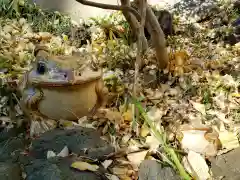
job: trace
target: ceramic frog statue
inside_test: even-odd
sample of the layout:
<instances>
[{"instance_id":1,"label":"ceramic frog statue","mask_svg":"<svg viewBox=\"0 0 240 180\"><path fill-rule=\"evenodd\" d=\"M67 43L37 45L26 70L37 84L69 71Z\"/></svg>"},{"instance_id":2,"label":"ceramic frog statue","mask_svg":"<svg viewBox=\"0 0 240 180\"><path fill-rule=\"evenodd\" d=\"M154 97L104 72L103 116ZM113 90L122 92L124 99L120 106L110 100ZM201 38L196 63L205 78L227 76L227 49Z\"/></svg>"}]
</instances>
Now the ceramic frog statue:
<instances>
[{"instance_id":1,"label":"ceramic frog statue","mask_svg":"<svg viewBox=\"0 0 240 180\"><path fill-rule=\"evenodd\" d=\"M102 77L102 70L91 66L83 57L73 56L51 56L45 46L36 46L34 54L36 59L31 70L25 74L19 84L19 89L22 95L21 103L25 110L29 112L32 116L32 123L37 122L43 126L47 131L49 124L46 119L53 120L50 122L55 122L58 120L69 120L74 121L80 118L96 111L105 101L104 101L107 91L104 85ZM32 133L34 130L30 128Z\"/></svg>"}]
</instances>

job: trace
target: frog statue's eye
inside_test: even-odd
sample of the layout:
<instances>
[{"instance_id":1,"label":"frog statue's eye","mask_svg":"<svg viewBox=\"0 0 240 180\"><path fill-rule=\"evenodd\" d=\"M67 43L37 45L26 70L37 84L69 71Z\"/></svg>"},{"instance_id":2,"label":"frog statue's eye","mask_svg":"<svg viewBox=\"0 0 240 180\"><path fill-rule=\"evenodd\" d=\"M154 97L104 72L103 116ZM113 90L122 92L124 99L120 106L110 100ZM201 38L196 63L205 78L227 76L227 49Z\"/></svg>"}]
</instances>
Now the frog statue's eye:
<instances>
[{"instance_id":1,"label":"frog statue's eye","mask_svg":"<svg viewBox=\"0 0 240 180\"><path fill-rule=\"evenodd\" d=\"M40 74L44 74L46 72L46 68L45 63L44 63L40 61L37 63L37 72Z\"/></svg>"}]
</instances>

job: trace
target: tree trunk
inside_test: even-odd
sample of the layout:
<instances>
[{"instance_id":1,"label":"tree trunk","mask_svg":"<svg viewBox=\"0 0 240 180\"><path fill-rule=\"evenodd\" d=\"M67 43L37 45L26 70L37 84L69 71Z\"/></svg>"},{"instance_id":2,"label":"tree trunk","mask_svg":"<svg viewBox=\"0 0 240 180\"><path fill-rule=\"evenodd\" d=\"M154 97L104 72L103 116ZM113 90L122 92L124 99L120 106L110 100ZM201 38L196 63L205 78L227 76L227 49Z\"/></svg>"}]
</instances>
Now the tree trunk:
<instances>
[{"instance_id":1,"label":"tree trunk","mask_svg":"<svg viewBox=\"0 0 240 180\"><path fill-rule=\"evenodd\" d=\"M159 69L163 69L167 67L168 61L168 55L166 47L166 43L165 36L157 19L154 13L149 5L147 5L146 14L146 20L145 27L146 27L148 32L151 36L151 42L154 48L155 48L156 54L157 62ZM132 7L133 6L139 10L139 5L138 0L136 0L132 3Z\"/></svg>"},{"instance_id":2,"label":"tree trunk","mask_svg":"<svg viewBox=\"0 0 240 180\"><path fill-rule=\"evenodd\" d=\"M151 36L151 41L156 52L156 55L158 66L161 70L162 69L166 68L168 64L168 55L167 51L166 44L165 36L161 28L159 23L156 18L150 6L148 5L146 12L146 27L148 31Z\"/></svg>"}]
</instances>

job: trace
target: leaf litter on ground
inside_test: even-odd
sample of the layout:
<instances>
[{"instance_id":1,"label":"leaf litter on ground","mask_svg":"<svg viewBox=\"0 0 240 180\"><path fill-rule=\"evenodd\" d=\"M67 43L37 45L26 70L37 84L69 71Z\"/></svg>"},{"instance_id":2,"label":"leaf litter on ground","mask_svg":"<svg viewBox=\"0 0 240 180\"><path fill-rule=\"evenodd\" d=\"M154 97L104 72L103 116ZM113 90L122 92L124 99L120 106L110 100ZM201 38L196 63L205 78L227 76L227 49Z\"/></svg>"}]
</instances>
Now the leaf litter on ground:
<instances>
[{"instance_id":1,"label":"leaf litter on ground","mask_svg":"<svg viewBox=\"0 0 240 180\"><path fill-rule=\"evenodd\" d=\"M127 155L113 158L114 163L106 166L121 179L133 178L141 160L153 158L152 154L160 154L159 159L178 169L182 176L188 177L181 164L181 158L175 154L175 149L180 149L188 154L183 159L187 160L191 170L185 167L186 163L182 163L189 174L195 178L204 179L209 176L205 160L206 156L212 156L239 147L238 135L239 131L239 119L240 115L239 106L240 101L239 80L240 61L239 43L233 46L224 46L222 42L215 44L210 41L210 36L217 30L208 28L212 22L181 24L181 22L186 22L186 16L180 15L174 18L179 20L178 27L185 33L168 38L169 46L169 64L163 73L168 79L156 88L149 87L149 82L145 82L144 75L156 75L156 61L153 50L149 49L143 58L146 65L140 74L142 99L138 107L146 112L145 117L141 118L138 125L140 136L132 131L131 124L133 120L132 113L131 90L133 85L134 69L134 61L136 57L136 46L127 46L127 37L116 38L112 35L117 31L128 33L129 28L121 12L116 12L102 19L94 19L91 43L80 48L72 45L71 39L65 31L68 27L61 27L57 20L54 29L49 24L48 29L42 27L43 31L37 31L33 28L36 21L21 17L6 18L0 17L1 30L0 35L0 65L1 71L8 71L0 74L3 81L9 77L17 80L30 66L36 41L40 41L49 47L53 54L65 54L70 55L75 52L87 52L91 58L97 59L100 65L104 67L105 82L113 96L110 108L104 110L90 121L88 126L102 129L103 138L108 139L118 150L125 148L131 150ZM75 162L72 166L80 170L97 170L96 166L85 162ZM1 112L9 117L9 113L5 105L8 99L8 95L1 97ZM109 31L113 31L108 38L105 33L107 27ZM191 37L192 30L188 25L193 25L195 35ZM49 157L56 156L54 152L49 151ZM65 122L67 127L72 126L71 122ZM195 167L198 160L203 165ZM41 23L38 26L37 30L41 30ZM124 89L128 89L128 93L124 93ZM171 143L172 147L167 144Z\"/></svg>"}]
</instances>

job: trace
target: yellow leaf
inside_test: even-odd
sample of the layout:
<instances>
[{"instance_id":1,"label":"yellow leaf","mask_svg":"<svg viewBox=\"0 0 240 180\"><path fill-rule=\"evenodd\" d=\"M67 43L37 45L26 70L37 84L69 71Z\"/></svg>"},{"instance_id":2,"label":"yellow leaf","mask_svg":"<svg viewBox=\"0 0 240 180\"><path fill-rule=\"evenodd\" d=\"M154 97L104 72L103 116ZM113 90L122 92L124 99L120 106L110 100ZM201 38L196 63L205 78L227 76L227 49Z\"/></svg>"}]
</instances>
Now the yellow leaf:
<instances>
[{"instance_id":1,"label":"yellow leaf","mask_svg":"<svg viewBox=\"0 0 240 180\"><path fill-rule=\"evenodd\" d=\"M84 171L86 170L93 171L98 171L96 170L100 167L96 165L92 165L86 162L78 161L77 161L71 164L72 169L73 168Z\"/></svg>"},{"instance_id":2,"label":"yellow leaf","mask_svg":"<svg viewBox=\"0 0 240 180\"><path fill-rule=\"evenodd\" d=\"M125 121L130 121L128 122L132 121L132 114L131 110L126 110L128 111L124 112L122 116Z\"/></svg>"},{"instance_id":3,"label":"yellow leaf","mask_svg":"<svg viewBox=\"0 0 240 180\"><path fill-rule=\"evenodd\" d=\"M235 97L240 97L240 93L232 93L232 96Z\"/></svg>"},{"instance_id":4,"label":"yellow leaf","mask_svg":"<svg viewBox=\"0 0 240 180\"><path fill-rule=\"evenodd\" d=\"M113 38L113 33L110 29L109 34L109 38L112 42Z\"/></svg>"},{"instance_id":5,"label":"yellow leaf","mask_svg":"<svg viewBox=\"0 0 240 180\"><path fill-rule=\"evenodd\" d=\"M71 121L64 120L60 120L60 125L65 128L68 127L72 127L73 126L73 122Z\"/></svg>"},{"instance_id":6,"label":"yellow leaf","mask_svg":"<svg viewBox=\"0 0 240 180\"><path fill-rule=\"evenodd\" d=\"M64 41L68 41L68 36L64 34L62 36Z\"/></svg>"},{"instance_id":7,"label":"yellow leaf","mask_svg":"<svg viewBox=\"0 0 240 180\"><path fill-rule=\"evenodd\" d=\"M147 127L145 123L144 123L141 128L140 135L142 137L146 137L149 133L150 132L148 127Z\"/></svg>"},{"instance_id":8,"label":"yellow leaf","mask_svg":"<svg viewBox=\"0 0 240 180\"><path fill-rule=\"evenodd\" d=\"M234 149L239 147L239 143L237 134L232 132L227 131L223 131L219 133L219 138L221 142L223 148L230 150Z\"/></svg>"}]
</instances>

